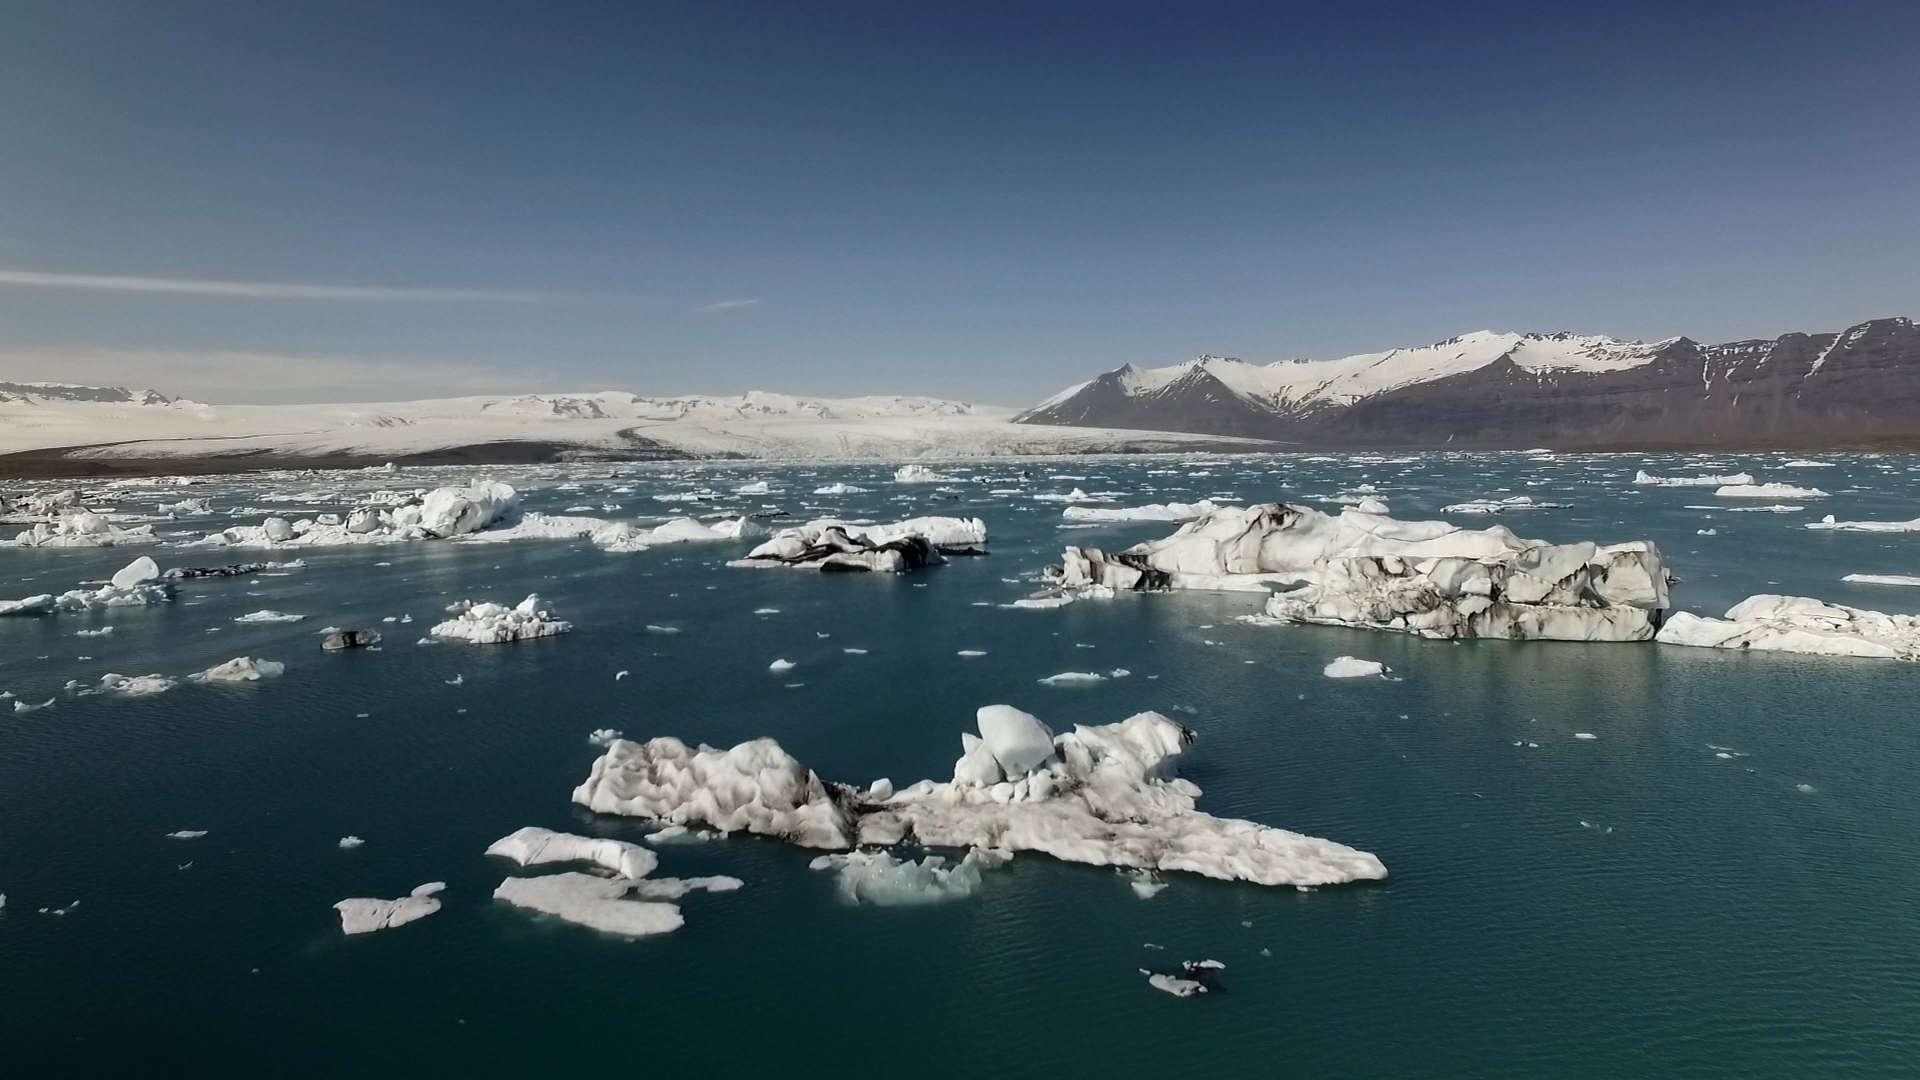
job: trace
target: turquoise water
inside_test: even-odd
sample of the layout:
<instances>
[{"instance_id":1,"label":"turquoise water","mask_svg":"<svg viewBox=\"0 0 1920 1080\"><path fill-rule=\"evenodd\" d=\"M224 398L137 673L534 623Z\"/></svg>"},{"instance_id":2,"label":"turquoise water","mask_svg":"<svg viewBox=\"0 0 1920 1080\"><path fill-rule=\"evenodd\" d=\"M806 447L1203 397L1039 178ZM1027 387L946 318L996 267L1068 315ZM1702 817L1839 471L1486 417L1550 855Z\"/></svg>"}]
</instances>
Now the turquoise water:
<instances>
[{"instance_id":1,"label":"turquoise water","mask_svg":"<svg viewBox=\"0 0 1920 1080\"><path fill-rule=\"evenodd\" d=\"M617 501L619 518L672 512L648 494L766 479L785 494L724 499L717 505L895 518L918 512L985 516L995 554L897 578L725 569L745 544L683 545L613 556L576 542L317 549L285 576L187 582L174 604L95 615L0 620L0 687L54 708L0 718L0 1040L14 1075L490 1074L581 1069L716 1075L902 1070L937 1076L1183 1075L1688 1076L1910 1075L1920 1036L1920 819L1913 793L1917 669L1896 663L1624 645L1449 643L1338 629L1245 627L1248 595L1139 595L1045 612L1001 609L1065 543L1115 547L1168 532L1166 524L1060 529L1058 504L986 493L998 484L893 485L888 467L740 466L500 471L538 510ZM1018 704L1058 729L1159 708L1199 731L1182 771L1204 789L1201 808L1331 838L1380 855L1388 881L1299 892L1168 875L1170 888L1142 902L1114 872L1022 854L967 899L919 908L850 906L802 850L747 836L660 848L660 876L735 875L743 890L684 899L682 931L642 941L617 940L492 902L490 891L512 868L480 852L523 824L638 840L641 823L584 814L567 799L597 753L585 736L601 726L724 745L766 733L830 780L945 778L979 704ZM1915 536L1806 532L1808 519L1913 517L1920 460L1843 457L1835 469L1786 468L1774 458L1421 456L1404 459L1107 459L983 464L965 475L1033 472L1023 491L1117 490L1122 505L1210 496L1308 501L1372 482L1404 519L1483 495L1527 494L1573 506L1492 520L1549 540L1654 538L1683 579L1676 605L1714 614L1752 591L1796 592L1888 611L1920 610L1920 590L1841 584L1844 572L1919 573ZM445 604L467 596L513 602L532 590L577 626L569 636L505 646L414 645ZM244 653L288 662L281 680L125 700L60 691L108 671L180 675ZM1633 487L1637 468L1664 475L1738 471L1833 492L1792 514L1707 512L1712 489ZM0 598L68 588L124 565L128 551L0 551ZM397 896L430 879L449 883L438 915L386 932L345 939L330 905L346 896ZM1226 962L1220 993L1181 1001L1151 990L1136 970L1205 957ZM215 505L297 511L258 494L332 488L342 477L223 483ZM380 626L381 651L322 656L314 632L327 624ZM1320 667L1342 653L1386 661L1399 681L1323 679ZM1088 688L1036 684L1059 670L1132 671ZM265 607L307 615L296 624L234 625L232 617ZM206 552L161 548L162 566L230 561ZM806 496L834 480L872 488L867 495ZM343 482L424 485L414 473Z\"/></svg>"}]
</instances>

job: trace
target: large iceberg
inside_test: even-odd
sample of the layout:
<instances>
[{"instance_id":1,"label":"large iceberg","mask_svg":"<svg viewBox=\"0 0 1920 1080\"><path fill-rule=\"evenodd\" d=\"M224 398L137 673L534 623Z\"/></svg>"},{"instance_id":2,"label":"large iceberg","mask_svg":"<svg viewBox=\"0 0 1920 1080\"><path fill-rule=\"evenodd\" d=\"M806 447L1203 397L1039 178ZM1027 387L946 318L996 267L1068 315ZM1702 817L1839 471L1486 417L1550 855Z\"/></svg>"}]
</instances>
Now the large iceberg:
<instances>
[{"instance_id":1,"label":"large iceberg","mask_svg":"<svg viewBox=\"0 0 1920 1080\"><path fill-rule=\"evenodd\" d=\"M1109 554L1093 548L1069 547L1047 576L1062 591L1192 589L1271 591L1263 616L1270 620L1358 626L1444 638L1481 637L1611 641L1651 639L1668 604L1668 574L1657 547L1645 541L1603 546L1590 542L1560 545L1520 538L1501 525L1475 531L1439 521L1410 522L1348 508L1337 516L1291 503L1224 508L1187 524L1168 537Z\"/></svg>"},{"instance_id":2,"label":"large iceberg","mask_svg":"<svg viewBox=\"0 0 1920 1080\"><path fill-rule=\"evenodd\" d=\"M891 524L860 525L826 518L781 531L728 565L739 567L784 567L830 571L902 572L940 563L946 554L975 553L976 546L986 542L986 524L979 518L922 517Z\"/></svg>"},{"instance_id":3,"label":"large iceberg","mask_svg":"<svg viewBox=\"0 0 1920 1080\"><path fill-rule=\"evenodd\" d=\"M1115 724L1086 726L1055 736L1033 716L1001 704L978 711L979 736L968 734L951 781L924 780L898 791L883 781L866 788L824 782L771 739L757 739L726 750L703 746L692 750L676 738L613 742L572 795L575 802L597 812L634 815L674 825L703 824L725 831L743 830L814 848L844 850L860 845L889 847L909 840L928 847L1042 852L1072 862L1162 871L1187 871L1218 879L1303 887L1385 877L1387 871L1375 856L1337 843L1196 810L1199 787L1172 774L1174 763L1193 733L1158 712L1143 712Z\"/></svg>"},{"instance_id":4,"label":"large iceberg","mask_svg":"<svg viewBox=\"0 0 1920 1080\"><path fill-rule=\"evenodd\" d=\"M572 629L572 623L551 618L538 594L530 594L513 608L492 602L460 601L448 607L456 616L435 625L428 631L432 638L461 640L476 644L505 643L566 633Z\"/></svg>"},{"instance_id":5,"label":"large iceberg","mask_svg":"<svg viewBox=\"0 0 1920 1080\"><path fill-rule=\"evenodd\" d=\"M1131 522L1167 522L1188 521L1213 512L1219 507L1211 501L1203 499L1192 503L1149 504L1136 507L1117 508L1078 506L1069 506L1062 511L1062 519L1069 522L1088 523Z\"/></svg>"},{"instance_id":6,"label":"large iceberg","mask_svg":"<svg viewBox=\"0 0 1920 1080\"><path fill-rule=\"evenodd\" d=\"M1671 614L1657 636L1658 642L1676 645L1908 660L1920 660L1920 616L1893 614L1829 603L1808 597L1762 594L1749 597L1729 609L1722 620L1681 612Z\"/></svg>"},{"instance_id":7,"label":"large iceberg","mask_svg":"<svg viewBox=\"0 0 1920 1080\"><path fill-rule=\"evenodd\" d=\"M515 489L505 483L485 482L466 487L443 487L420 493L378 492L340 521L329 515L290 522L280 517L269 517L259 526L237 526L210 534L196 543L201 545L255 548L307 547L380 544L465 536L517 520L520 505Z\"/></svg>"},{"instance_id":8,"label":"large iceberg","mask_svg":"<svg viewBox=\"0 0 1920 1080\"><path fill-rule=\"evenodd\" d=\"M172 599L172 587L162 581L159 569L151 558L142 556L115 573L109 582L94 589L74 589L58 595L42 594L18 600L0 600L0 616L42 614L64 611L72 612L160 603Z\"/></svg>"},{"instance_id":9,"label":"large iceberg","mask_svg":"<svg viewBox=\"0 0 1920 1080\"><path fill-rule=\"evenodd\" d=\"M1753 475L1746 473L1719 475L1706 475L1691 477L1664 477L1652 475L1643 470L1637 472L1634 481L1635 485L1647 485L1677 487L1718 487L1732 485L1748 485L1754 482Z\"/></svg>"}]
</instances>

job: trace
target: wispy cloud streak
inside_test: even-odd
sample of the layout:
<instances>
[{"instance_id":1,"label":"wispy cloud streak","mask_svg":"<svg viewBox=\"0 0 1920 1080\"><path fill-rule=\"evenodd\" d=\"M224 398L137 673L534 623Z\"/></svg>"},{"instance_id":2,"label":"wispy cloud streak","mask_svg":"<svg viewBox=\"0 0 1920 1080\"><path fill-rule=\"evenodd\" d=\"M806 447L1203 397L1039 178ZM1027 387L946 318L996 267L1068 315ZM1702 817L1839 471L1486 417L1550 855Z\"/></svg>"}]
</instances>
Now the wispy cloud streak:
<instances>
[{"instance_id":1,"label":"wispy cloud streak","mask_svg":"<svg viewBox=\"0 0 1920 1080\"><path fill-rule=\"evenodd\" d=\"M750 299L730 299L707 304L692 309L692 314L707 314L753 307L761 304L761 299L752 298Z\"/></svg>"},{"instance_id":2,"label":"wispy cloud streak","mask_svg":"<svg viewBox=\"0 0 1920 1080\"><path fill-rule=\"evenodd\" d=\"M214 280L123 275L80 274L0 269L0 287L7 287L274 300L389 303L487 303L532 304L553 300L552 295L510 290L387 287Z\"/></svg>"}]
</instances>

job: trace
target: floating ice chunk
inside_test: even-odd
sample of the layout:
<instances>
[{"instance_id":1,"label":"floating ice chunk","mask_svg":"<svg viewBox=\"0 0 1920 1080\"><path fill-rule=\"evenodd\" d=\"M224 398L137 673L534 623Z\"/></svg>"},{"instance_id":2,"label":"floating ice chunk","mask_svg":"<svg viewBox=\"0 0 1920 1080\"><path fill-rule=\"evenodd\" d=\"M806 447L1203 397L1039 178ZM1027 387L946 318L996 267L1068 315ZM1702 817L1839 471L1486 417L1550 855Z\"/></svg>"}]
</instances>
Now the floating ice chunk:
<instances>
[{"instance_id":1,"label":"floating ice chunk","mask_svg":"<svg viewBox=\"0 0 1920 1080\"><path fill-rule=\"evenodd\" d=\"M114 631L114 627L110 625L94 629L83 629L74 632L74 636L83 637L101 637L110 636Z\"/></svg>"},{"instance_id":2,"label":"floating ice chunk","mask_svg":"<svg viewBox=\"0 0 1920 1080\"><path fill-rule=\"evenodd\" d=\"M115 573L109 581L115 589L127 590L159 580L161 576L159 568L151 557L142 556Z\"/></svg>"},{"instance_id":3,"label":"floating ice chunk","mask_svg":"<svg viewBox=\"0 0 1920 1080\"><path fill-rule=\"evenodd\" d=\"M1665 644L1877 658L1920 660L1920 616L1886 613L1824 602L1815 598L1762 594L1747 598L1728 610L1724 619L1706 618L1682 611L1672 614L1656 639Z\"/></svg>"},{"instance_id":4,"label":"floating ice chunk","mask_svg":"<svg viewBox=\"0 0 1920 1080\"><path fill-rule=\"evenodd\" d=\"M672 635L681 633L680 628L671 626L652 624L646 624L644 629L648 633L658 635Z\"/></svg>"},{"instance_id":5,"label":"floating ice chunk","mask_svg":"<svg viewBox=\"0 0 1920 1080\"><path fill-rule=\"evenodd\" d=\"M1390 507L1386 502L1374 497L1361 498L1353 507L1359 513L1385 516L1390 514Z\"/></svg>"},{"instance_id":6,"label":"floating ice chunk","mask_svg":"<svg viewBox=\"0 0 1920 1080\"><path fill-rule=\"evenodd\" d=\"M54 594L39 594L17 600L0 600L0 616L48 614L59 609Z\"/></svg>"},{"instance_id":7,"label":"floating ice chunk","mask_svg":"<svg viewBox=\"0 0 1920 1080\"><path fill-rule=\"evenodd\" d=\"M1127 508L1069 506L1062 511L1063 520L1071 522L1097 523L1102 522L1164 522L1187 521L1213 512L1219 507L1210 500L1200 500L1193 503L1150 504Z\"/></svg>"},{"instance_id":8,"label":"floating ice chunk","mask_svg":"<svg viewBox=\"0 0 1920 1080\"><path fill-rule=\"evenodd\" d=\"M263 609L237 617L233 621L237 623L249 624L254 623L289 623L303 620L305 616L301 614L286 613L268 609Z\"/></svg>"},{"instance_id":9,"label":"floating ice chunk","mask_svg":"<svg viewBox=\"0 0 1920 1080\"><path fill-rule=\"evenodd\" d=\"M1591 741L1597 739L1597 734L1586 732L1575 732L1572 737L1578 740Z\"/></svg>"},{"instance_id":10,"label":"floating ice chunk","mask_svg":"<svg viewBox=\"0 0 1920 1080\"><path fill-rule=\"evenodd\" d=\"M1808 523L1805 527L1811 530L1851 531L1892 533L1920 532L1920 518L1903 521L1837 521L1833 515L1826 515L1821 521Z\"/></svg>"},{"instance_id":11,"label":"floating ice chunk","mask_svg":"<svg viewBox=\"0 0 1920 1080\"><path fill-rule=\"evenodd\" d=\"M360 837L353 835L348 835L340 838L337 842L337 848L344 850L351 850L364 845L365 841Z\"/></svg>"},{"instance_id":12,"label":"floating ice chunk","mask_svg":"<svg viewBox=\"0 0 1920 1080\"><path fill-rule=\"evenodd\" d=\"M1213 973L1224 969L1225 965L1216 960L1182 962L1183 975L1177 975L1151 972L1147 969L1139 969L1141 974L1147 975L1150 986L1177 997L1185 998L1209 992L1210 988L1208 981Z\"/></svg>"},{"instance_id":13,"label":"floating ice chunk","mask_svg":"<svg viewBox=\"0 0 1920 1080\"><path fill-rule=\"evenodd\" d=\"M976 658L988 655L987 651L974 649L963 649L958 651L956 655L965 658Z\"/></svg>"},{"instance_id":14,"label":"floating ice chunk","mask_svg":"<svg viewBox=\"0 0 1920 1080\"><path fill-rule=\"evenodd\" d=\"M1750 485L1754 483L1753 475L1746 473L1719 475L1705 475L1693 477L1662 477L1651 475L1644 471L1638 471L1633 482L1637 485L1648 485L1678 487L1715 487L1745 485Z\"/></svg>"},{"instance_id":15,"label":"floating ice chunk","mask_svg":"<svg viewBox=\"0 0 1920 1080\"><path fill-rule=\"evenodd\" d=\"M509 858L524 867L556 862L587 861L599 866L621 877L635 879L645 877L657 866L658 858L653 852L638 844L610 839L585 837L529 826L520 829L496 841L486 849L486 854Z\"/></svg>"},{"instance_id":16,"label":"floating ice chunk","mask_svg":"<svg viewBox=\"0 0 1920 1080\"><path fill-rule=\"evenodd\" d=\"M167 692L178 686L178 681L160 674L150 674L138 676L127 676L109 672L98 680L97 689L82 693L110 693L125 697L145 697Z\"/></svg>"},{"instance_id":17,"label":"floating ice chunk","mask_svg":"<svg viewBox=\"0 0 1920 1080\"><path fill-rule=\"evenodd\" d=\"M400 926L432 914L442 907L437 895L446 888L445 882L431 882L416 887L408 896L392 900L372 898L349 898L333 905L340 915L343 934L351 935L376 931Z\"/></svg>"},{"instance_id":18,"label":"floating ice chunk","mask_svg":"<svg viewBox=\"0 0 1920 1080\"><path fill-rule=\"evenodd\" d=\"M483 529L518 510L518 498L514 488L502 483L484 483L465 488L438 488L427 493L420 503L418 526L431 535L443 538L467 534Z\"/></svg>"},{"instance_id":19,"label":"floating ice chunk","mask_svg":"<svg viewBox=\"0 0 1920 1080\"><path fill-rule=\"evenodd\" d=\"M1459 513L1481 515L1520 511L1566 508L1567 504L1552 502L1537 502L1528 496L1515 496L1504 499L1481 499L1444 506L1442 513Z\"/></svg>"},{"instance_id":20,"label":"floating ice chunk","mask_svg":"<svg viewBox=\"0 0 1920 1080\"><path fill-rule=\"evenodd\" d=\"M974 894L982 884L981 870L1002 865L1010 856L976 848L971 848L958 864L948 868L946 858L930 854L918 862L898 859L885 852L855 852L817 856L808 864L812 870L834 870L841 895L850 903L883 906L918 905L951 901Z\"/></svg>"},{"instance_id":21,"label":"floating ice chunk","mask_svg":"<svg viewBox=\"0 0 1920 1080\"><path fill-rule=\"evenodd\" d=\"M575 871L534 877L507 878L494 890L493 897L511 905L557 917L566 921L608 933L631 937L643 937L673 932L684 926L684 918L676 904L632 898L636 888L644 883L619 878L607 879Z\"/></svg>"},{"instance_id":22,"label":"floating ice chunk","mask_svg":"<svg viewBox=\"0 0 1920 1080\"><path fill-rule=\"evenodd\" d=\"M198 682L252 682L267 678L275 678L284 674L285 666L283 662L268 660L257 660L251 657L237 657L191 676L192 680Z\"/></svg>"},{"instance_id":23,"label":"floating ice chunk","mask_svg":"<svg viewBox=\"0 0 1920 1080\"><path fill-rule=\"evenodd\" d=\"M1005 608L1016 609L1039 610L1051 609L1065 606L1074 602L1074 596L1060 594L1056 595L1029 597L1023 598L999 606Z\"/></svg>"},{"instance_id":24,"label":"floating ice chunk","mask_svg":"<svg viewBox=\"0 0 1920 1080\"><path fill-rule=\"evenodd\" d=\"M192 830L184 829L167 833L165 838L179 840L188 840L201 838L209 834L207 830Z\"/></svg>"},{"instance_id":25,"label":"floating ice chunk","mask_svg":"<svg viewBox=\"0 0 1920 1080\"><path fill-rule=\"evenodd\" d=\"M1239 820L1215 818L1195 809L1199 788L1172 775L1172 763L1192 734L1160 713L1141 713L1117 724L1077 727L1043 747L1033 736L1038 720L1005 706L983 710L982 738L966 734L953 782L922 781L875 802L857 788L825 784L770 739L755 740L724 751L704 746L693 752L677 739L615 740L572 796L575 802L598 812L627 814L683 826L695 822L781 837L801 846L845 850L859 844L890 846L910 839L930 848L980 847L1043 852L1071 862L1180 872L1273 885L1315 885L1385 877L1386 870L1374 856L1339 844Z\"/></svg>"},{"instance_id":26,"label":"floating ice chunk","mask_svg":"<svg viewBox=\"0 0 1920 1080\"><path fill-rule=\"evenodd\" d=\"M321 648L325 651L340 651L349 649L370 647L379 643L382 639L378 631L367 629L350 629L325 632L321 642Z\"/></svg>"},{"instance_id":27,"label":"floating ice chunk","mask_svg":"<svg viewBox=\"0 0 1920 1080\"><path fill-rule=\"evenodd\" d=\"M843 495L868 493L868 489L841 482L814 489L813 494L818 495Z\"/></svg>"},{"instance_id":28,"label":"floating ice chunk","mask_svg":"<svg viewBox=\"0 0 1920 1080\"><path fill-rule=\"evenodd\" d=\"M572 623L551 618L537 594L530 594L513 608L489 602L461 601L448 609L457 612L456 617L436 624L429 631L430 637L466 641L473 644L504 643L557 635L571 631Z\"/></svg>"},{"instance_id":29,"label":"floating ice chunk","mask_svg":"<svg viewBox=\"0 0 1920 1080\"><path fill-rule=\"evenodd\" d=\"M1328 678L1341 679L1381 676L1389 669L1382 662L1360 659L1350 656L1341 656L1326 665L1323 670L1323 675Z\"/></svg>"},{"instance_id":30,"label":"floating ice chunk","mask_svg":"<svg viewBox=\"0 0 1920 1080\"><path fill-rule=\"evenodd\" d=\"M1090 684L1105 681L1106 676L1092 672L1070 672L1060 673L1037 680L1041 684L1056 686L1078 684Z\"/></svg>"},{"instance_id":31,"label":"floating ice chunk","mask_svg":"<svg viewBox=\"0 0 1920 1080\"><path fill-rule=\"evenodd\" d=\"M793 662L784 658L778 658L771 662L768 667L769 671L775 674L783 674L794 669L797 665Z\"/></svg>"},{"instance_id":32,"label":"floating ice chunk","mask_svg":"<svg viewBox=\"0 0 1920 1080\"><path fill-rule=\"evenodd\" d=\"M1829 493L1816 488L1806 488L1780 483L1738 484L1719 487L1714 494L1723 498L1791 498L1800 499L1826 497Z\"/></svg>"},{"instance_id":33,"label":"floating ice chunk","mask_svg":"<svg viewBox=\"0 0 1920 1080\"><path fill-rule=\"evenodd\" d=\"M1845 574L1841 580L1853 583L1898 586L1920 587L1920 576L1897 575L1861 574Z\"/></svg>"},{"instance_id":34,"label":"floating ice chunk","mask_svg":"<svg viewBox=\"0 0 1920 1080\"><path fill-rule=\"evenodd\" d=\"M804 569L898 572L941 563L945 552L969 553L975 545L986 543L986 525L979 519L922 517L891 524L862 526L826 518L781 531L729 566L785 566Z\"/></svg>"},{"instance_id":35,"label":"floating ice chunk","mask_svg":"<svg viewBox=\"0 0 1920 1080\"><path fill-rule=\"evenodd\" d=\"M573 791L572 801L597 812L643 817L679 825L701 822L723 831L744 831L779 837L803 847L845 849L854 845L849 823L814 772L791 757L773 739L759 739L724 750L703 746L693 750L677 739L662 736L643 743L616 738L594 764L587 780Z\"/></svg>"},{"instance_id":36,"label":"floating ice chunk","mask_svg":"<svg viewBox=\"0 0 1920 1080\"><path fill-rule=\"evenodd\" d=\"M1795 784L1795 790L1803 794L1809 794L1816 793L1817 789L1813 785L1804 783Z\"/></svg>"},{"instance_id":37,"label":"floating ice chunk","mask_svg":"<svg viewBox=\"0 0 1920 1080\"><path fill-rule=\"evenodd\" d=\"M959 481L958 477L941 474L924 465L918 464L906 464L897 469L894 475L894 481L898 483L917 483L950 482Z\"/></svg>"},{"instance_id":38,"label":"floating ice chunk","mask_svg":"<svg viewBox=\"0 0 1920 1080\"><path fill-rule=\"evenodd\" d=\"M37 704L31 704L22 700L16 700L12 702L13 711L17 714L38 711L53 706L57 699L51 698Z\"/></svg>"},{"instance_id":39,"label":"floating ice chunk","mask_svg":"<svg viewBox=\"0 0 1920 1080\"><path fill-rule=\"evenodd\" d=\"M745 484L735 488L734 493L738 495L763 495L770 494L771 490L767 481L762 480Z\"/></svg>"}]
</instances>

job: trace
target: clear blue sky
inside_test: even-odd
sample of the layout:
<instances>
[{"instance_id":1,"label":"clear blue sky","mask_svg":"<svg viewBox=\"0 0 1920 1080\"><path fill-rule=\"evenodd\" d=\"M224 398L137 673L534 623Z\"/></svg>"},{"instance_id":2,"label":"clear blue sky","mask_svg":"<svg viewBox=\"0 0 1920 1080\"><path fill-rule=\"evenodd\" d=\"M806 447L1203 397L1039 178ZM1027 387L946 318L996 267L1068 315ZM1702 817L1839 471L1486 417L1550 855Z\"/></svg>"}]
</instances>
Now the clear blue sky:
<instances>
[{"instance_id":1,"label":"clear blue sky","mask_svg":"<svg viewBox=\"0 0 1920 1080\"><path fill-rule=\"evenodd\" d=\"M678 391L917 392L1020 405L1121 361L1166 363L1206 350L1266 361L1415 344L1482 327L1728 339L1920 311L1920 3L990 3L190 3L9 0L0 23L0 377L120 378L213 400L352 399L537 388Z\"/></svg>"}]
</instances>

